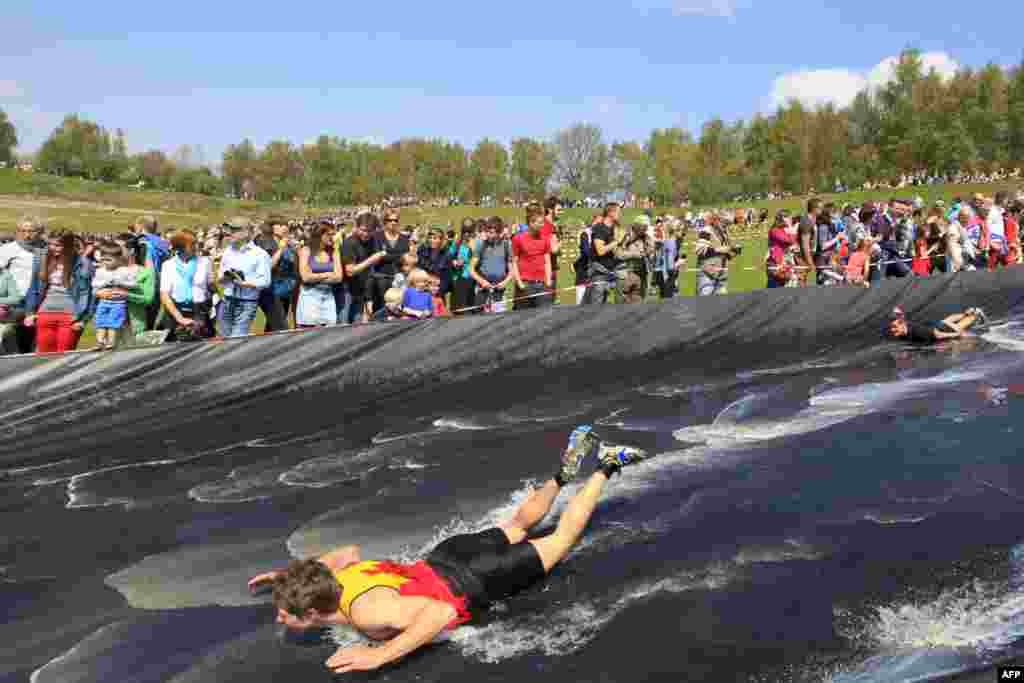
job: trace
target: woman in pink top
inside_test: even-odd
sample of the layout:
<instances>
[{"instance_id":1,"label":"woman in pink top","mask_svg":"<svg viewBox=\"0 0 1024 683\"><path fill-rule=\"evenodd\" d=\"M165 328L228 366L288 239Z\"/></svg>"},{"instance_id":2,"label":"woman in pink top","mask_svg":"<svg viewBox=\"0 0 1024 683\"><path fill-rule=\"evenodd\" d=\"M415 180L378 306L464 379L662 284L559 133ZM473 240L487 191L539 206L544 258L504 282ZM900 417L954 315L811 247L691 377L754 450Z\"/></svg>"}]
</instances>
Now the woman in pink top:
<instances>
[{"instance_id":1,"label":"woman in pink top","mask_svg":"<svg viewBox=\"0 0 1024 683\"><path fill-rule=\"evenodd\" d=\"M782 210L777 213L774 223L774 227L769 231L769 255L767 267L767 288L774 288L785 287L791 275L791 269L785 265L785 252L796 243L796 229L791 223L787 210Z\"/></svg>"},{"instance_id":2,"label":"woman in pink top","mask_svg":"<svg viewBox=\"0 0 1024 683\"><path fill-rule=\"evenodd\" d=\"M846 283L856 286L869 287L868 275L868 271L870 267L870 255L873 238L868 234L860 240L855 251L850 256L846 268Z\"/></svg>"}]
</instances>

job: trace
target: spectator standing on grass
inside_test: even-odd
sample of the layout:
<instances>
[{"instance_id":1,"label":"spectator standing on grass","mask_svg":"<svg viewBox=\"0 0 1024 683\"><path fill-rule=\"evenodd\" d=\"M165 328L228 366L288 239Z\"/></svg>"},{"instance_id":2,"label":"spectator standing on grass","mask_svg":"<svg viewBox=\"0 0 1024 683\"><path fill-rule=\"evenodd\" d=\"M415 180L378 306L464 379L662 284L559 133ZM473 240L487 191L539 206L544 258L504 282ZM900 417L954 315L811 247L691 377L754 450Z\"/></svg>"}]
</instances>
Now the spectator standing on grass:
<instances>
[{"instance_id":1,"label":"spectator standing on grass","mask_svg":"<svg viewBox=\"0 0 1024 683\"><path fill-rule=\"evenodd\" d=\"M271 286L261 291L258 304L265 317L265 333L289 329L288 318L294 289L297 283L297 255L289 237L289 227L287 221L279 216L271 216L261 226L261 235L254 243L271 256Z\"/></svg>"},{"instance_id":2,"label":"spectator standing on grass","mask_svg":"<svg viewBox=\"0 0 1024 683\"><path fill-rule=\"evenodd\" d=\"M218 281L223 289L224 297L218 321L220 336L230 338L248 335L257 311L260 294L271 285L271 256L252 241L252 222L245 218L237 216L224 227L229 243L222 257L218 272Z\"/></svg>"},{"instance_id":3,"label":"spectator standing on grass","mask_svg":"<svg viewBox=\"0 0 1024 683\"><path fill-rule=\"evenodd\" d=\"M648 221L638 221L630 226L629 231L615 251L615 255L617 263L616 274L617 293L621 302L629 304L643 302L646 292L644 282L647 259L654 256L654 241L647 235Z\"/></svg>"},{"instance_id":4,"label":"spectator standing on grass","mask_svg":"<svg viewBox=\"0 0 1024 683\"><path fill-rule=\"evenodd\" d=\"M526 210L527 231L516 235L512 239L512 274L523 297L515 302L515 310L546 307L552 304L551 241L543 236L544 212L540 206L531 203Z\"/></svg>"},{"instance_id":5,"label":"spectator standing on grass","mask_svg":"<svg viewBox=\"0 0 1024 683\"><path fill-rule=\"evenodd\" d=\"M17 329L24 317L24 297L11 270L0 268L0 355L14 354L18 353L17 334Z\"/></svg>"},{"instance_id":6,"label":"spectator standing on grass","mask_svg":"<svg viewBox=\"0 0 1024 683\"><path fill-rule=\"evenodd\" d=\"M807 286L814 268L815 259L818 216L821 212L821 202L817 199L810 199L807 204L807 213L800 218L797 232L799 250L797 258L798 276L802 286Z\"/></svg>"},{"instance_id":7,"label":"spectator standing on grass","mask_svg":"<svg viewBox=\"0 0 1024 683\"><path fill-rule=\"evenodd\" d=\"M138 236L129 233L118 236L115 241L123 250L128 264L127 268L134 274L134 285L122 291L127 301L128 324L118 345L122 343L125 336L132 342L146 331L146 319L148 303L156 296L156 277L152 270L144 266L146 259L146 243ZM94 294L99 301L122 293L118 291L103 289Z\"/></svg>"},{"instance_id":8,"label":"spectator standing on grass","mask_svg":"<svg viewBox=\"0 0 1024 683\"><path fill-rule=\"evenodd\" d=\"M400 216L398 210L390 209L385 212L383 222L382 231L372 236L373 252L383 252L384 256L373 266L370 280L372 289L372 297L373 311L378 311L384 307L384 295L391 286L395 276L399 271L401 258L410 251L409 238L399 231L399 222Z\"/></svg>"},{"instance_id":9,"label":"spectator standing on grass","mask_svg":"<svg viewBox=\"0 0 1024 683\"><path fill-rule=\"evenodd\" d=\"M136 234L141 235L146 244L147 254L144 266L152 269L157 276L156 286L158 290L160 286L159 278L162 272L163 262L170 256L170 244L158 235L158 221L152 216L143 214L136 222L134 227ZM160 300L154 299L147 307L147 321L146 330L154 329L157 317L161 308Z\"/></svg>"},{"instance_id":10,"label":"spectator standing on grass","mask_svg":"<svg viewBox=\"0 0 1024 683\"><path fill-rule=\"evenodd\" d=\"M41 260L37 262L25 301L26 313L25 325L37 327L36 350L41 353L62 352L74 350L89 319L93 300L92 282L94 271L93 261L78 255L75 234L68 232L57 232L49 237L47 249Z\"/></svg>"},{"instance_id":11,"label":"spectator standing on grass","mask_svg":"<svg viewBox=\"0 0 1024 683\"><path fill-rule=\"evenodd\" d=\"M93 279L93 303L94 323L96 332L97 350L104 351L113 350L120 338L122 329L126 327L128 322L127 307L127 291L136 285L137 268L129 267L128 259L122 247L113 240L99 244L97 265ZM99 291L106 291L108 295L100 299L96 296Z\"/></svg>"},{"instance_id":12,"label":"spectator standing on grass","mask_svg":"<svg viewBox=\"0 0 1024 683\"><path fill-rule=\"evenodd\" d=\"M590 226L583 227L578 234L579 255L573 265L575 277L575 292L577 305L581 304L585 295L589 278L590 261L592 252L591 241L592 230L594 225L600 222L600 215L596 215Z\"/></svg>"},{"instance_id":13,"label":"spectator standing on grass","mask_svg":"<svg viewBox=\"0 0 1024 683\"><path fill-rule=\"evenodd\" d=\"M374 245L371 239L370 232L375 220L371 213L362 213L357 217L351 236L343 241L340 254L347 284L350 301L345 323L367 322L372 314L373 301L372 296L371 269L386 257L386 252L382 251L373 252Z\"/></svg>"},{"instance_id":14,"label":"spectator standing on grass","mask_svg":"<svg viewBox=\"0 0 1024 683\"><path fill-rule=\"evenodd\" d=\"M22 324L24 315L24 299L31 285L34 271L46 250L46 243L43 238L46 225L39 217L23 217L17 224L15 240L0 246L0 271L7 272L13 280L20 297L16 303L11 305L8 315L14 310L18 319L13 332L7 332L14 335L14 341L20 353L30 353L35 345L36 328Z\"/></svg>"},{"instance_id":15,"label":"spectator standing on grass","mask_svg":"<svg viewBox=\"0 0 1024 683\"><path fill-rule=\"evenodd\" d=\"M198 245L194 235L187 231L181 231L171 236L171 257L164 262L160 279L160 300L164 311L159 323L159 329L168 331L168 341L198 341L214 335L211 323L212 297L214 289L215 272L211 257L198 255Z\"/></svg>"},{"instance_id":16,"label":"spectator standing on grass","mask_svg":"<svg viewBox=\"0 0 1024 683\"><path fill-rule=\"evenodd\" d=\"M338 314L334 289L344 278L344 273L341 255L333 249L335 229L333 225L326 221L322 221L313 229L307 245L301 248L299 255L299 272L302 281L296 312L296 324L302 328L334 325L338 323Z\"/></svg>"},{"instance_id":17,"label":"spectator standing on grass","mask_svg":"<svg viewBox=\"0 0 1024 683\"><path fill-rule=\"evenodd\" d=\"M830 286L842 281L842 276L837 274L834 266L834 262L837 255L837 250L845 236L843 232L838 232L831 216L826 210L817 215L815 265L817 276L816 281L819 286Z\"/></svg>"},{"instance_id":18,"label":"spectator standing on grass","mask_svg":"<svg viewBox=\"0 0 1024 683\"><path fill-rule=\"evenodd\" d=\"M470 275L478 285L475 305L489 312L504 312L505 290L512 278L511 269L511 243L501 237L504 227L501 217L495 216L488 220L484 227L483 235L475 242L470 263Z\"/></svg>"},{"instance_id":19,"label":"spectator standing on grass","mask_svg":"<svg viewBox=\"0 0 1024 683\"><path fill-rule=\"evenodd\" d=\"M788 211L780 210L776 215L775 222L769 233L769 246L767 262L767 288L782 288L788 286L795 274L792 264L792 259L787 257L797 242L797 228L792 224Z\"/></svg>"},{"instance_id":20,"label":"spectator standing on grass","mask_svg":"<svg viewBox=\"0 0 1024 683\"><path fill-rule=\"evenodd\" d=\"M676 283L678 278L678 271L676 267L676 262L678 258L678 245L673 227L666 228L663 219L659 218L655 224L654 280L662 300L671 299L675 294Z\"/></svg>"},{"instance_id":21,"label":"spectator standing on grass","mask_svg":"<svg viewBox=\"0 0 1024 683\"><path fill-rule=\"evenodd\" d=\"M1005 218L1005 232L1007 247L1007 253L1005 265L1010 265L1019 264L1021 260L1020 223L1021 212L1024 205L1019 201L1015 201L1009 203L1006 209Z\"/></svg>"},{"instance_id":22,"label":"spectator standing on grass","mask_svg":"<svg viewBox=\"0 0 1024 683\"><path fill-rule=\"evenodd\" d=\"M427 242L419 247L417 254L417 267L438 278L442 292L446 292L449 280L450 266L448 256L448 251L445 245L445 235L442 227L433 227L429 230Z\"/></svg>"},{"instance_id":23,"label":"spectator standing on grass","mask_svg":"<svg viewBox=\"0 0 1024 683\"><path fill-rule=\"evenodd\" d=\"M731 243L727 232L721 223L721 219L717 213L710 213L707 217L705 226L699 230L696 248L698 266L697 281L697 296L707 296L728 293L729 262L739 254L741 249Z\"/></svg>"},{"instance_id":24,"label":"spectator standing on grass","mask_svg":"<svg viewBox=\"0 0 1024 683\"><path fill-rule=\"evenodd\" d=\"M451 308L454 315L462 315L462 309L470 308L475 305L475 282L471 274L471 263L474 256L473 249L473 243L477 230L477 222L468 217L463 220L459 237L451 246L449 250L449 256L452 278Z\"/></svg>"},{"instance_id":25,"label":"spectator standing on grass","mask_svg":"<svg viewBox=\"0 0 1024 683\"><path fill-rule=\"evenodd\" d=\"M562 210L561 200L556 196L550 196L544 201L545 218L542 233L549 241L551 247L552 277L553 288L557 285L558 279L560 251L560 241L558 235L558 225ZM553 291L552 296L552 303L558 304L558 296Z\"/></svg>"},{"instance_id":26,"label":"spectator standing on grass","mask_svg":"<svg viewBox=\"0 0 1024 683\"><path fill-rule=\"evenodd\" d=\"M585 305L602 304L607 303L608 292L615 286L616 259L614 252L621 242L615 238L615 231L621 217L621 207L616 203L610 203L605 206L601 219L591 227L591 253L589 261L589 283L581 303Z\"/></svg>"}]
</instances>

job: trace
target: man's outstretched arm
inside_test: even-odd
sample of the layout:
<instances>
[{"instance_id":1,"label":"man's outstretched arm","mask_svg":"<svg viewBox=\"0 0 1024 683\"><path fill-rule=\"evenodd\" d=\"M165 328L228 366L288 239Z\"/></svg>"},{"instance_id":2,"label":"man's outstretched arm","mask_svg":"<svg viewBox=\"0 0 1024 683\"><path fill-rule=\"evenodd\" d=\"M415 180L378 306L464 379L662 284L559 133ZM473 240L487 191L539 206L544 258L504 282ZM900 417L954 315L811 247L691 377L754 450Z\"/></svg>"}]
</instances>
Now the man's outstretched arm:
<instances>
[{"instance_id":1,"label":"man's outstretched arm","mask_svg":"<svg viewBox=\"0 0 1024 683\"><path fill-rule=\"evenodd\" d=\"M360 553L357 545L349 545L330 551L316 559L331 569L339 570L349 565L360 562ZM262 589L282 573L279 569L252 577L247 584L250 590Z\"/></svg>"},{"instance_id":2,"label":"man's outstretched arm","mask_svg":"<svg viewBox=\"0 0 1024 683\"><path fill-rule=\"evenodd\" d=\"M356 646L339 649L326 663L327 667L338 673L372 670L393 662L429 643L438 635L457 617L457 611L450 605L433 599L420 597L393 597L389 600L374 603L371 609L373 613L372 626L376 628L385 627L400 631L399 635L378 647ZM353 615L353 624L358 628L371 625L362 623L361 614L357 610ZM363 602L364 609L370 606Z\"/></svg>"}]
</instances>

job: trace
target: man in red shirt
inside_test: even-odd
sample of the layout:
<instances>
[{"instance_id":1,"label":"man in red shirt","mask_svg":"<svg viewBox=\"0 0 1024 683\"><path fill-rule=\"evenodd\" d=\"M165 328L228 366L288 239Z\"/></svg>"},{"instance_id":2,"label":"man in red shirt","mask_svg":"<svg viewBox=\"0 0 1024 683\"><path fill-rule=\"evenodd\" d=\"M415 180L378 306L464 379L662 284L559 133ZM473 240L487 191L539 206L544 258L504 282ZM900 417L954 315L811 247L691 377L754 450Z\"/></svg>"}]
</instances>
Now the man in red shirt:
<instances>
[{"instance_id":1,"label":"man in red shirt","mask_svg":"<svg viewBox=\"0 0 1024 683\"><path fill-rule=\"evenodd\" d=\"M544 224L544 210L538 205L532 204L526 208L526 219L528 230L513 237L512 242L512 273L520 293L515 304L515 311L530 308L539 308L551 305L553 284L551 246L552 239L544 236L542 232Z\"/></svg>"}]
</instances>

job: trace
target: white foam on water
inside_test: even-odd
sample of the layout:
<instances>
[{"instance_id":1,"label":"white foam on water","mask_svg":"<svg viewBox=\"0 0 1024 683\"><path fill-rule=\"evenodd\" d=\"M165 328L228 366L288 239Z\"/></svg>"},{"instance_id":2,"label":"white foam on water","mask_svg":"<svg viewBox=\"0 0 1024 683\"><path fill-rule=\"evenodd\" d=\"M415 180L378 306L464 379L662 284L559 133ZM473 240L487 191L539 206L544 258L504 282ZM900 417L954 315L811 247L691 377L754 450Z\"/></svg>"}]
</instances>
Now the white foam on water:
<instances>
[{"instance_id":1,"label":"white foam on water","mask_svg":"<svg viewBox=\"0 0 1024 683\"><path fill-rule=\"evenodd\" d=\"M235 504L269 499L275 494L283 490L279 483L279 478L282 474L283 468L263 469L255 465L254 467L233 469L224 480L197 485L188 491L188 497L201 503L218 504Z\"/></svg>"},{"instance_id":2,"label":"white foam on water","mask_svg":"<svg viewBox=\"0 0 1024 683\"><path fill-rule=\"evenodd\" d=\"M824 553L803 541L798 539L786 539L781 545L755 546L747 547L740 550L733 559L734 563L741 566L750 564L779 563L800 560L808 561L821 559Z\"/></svg>"},{"instance_id":3,"label":"white foam on water","mask_svg":"<svg viewBox=\"0 0 1024 683\"><path fill-rule=\"evenodd\" d=\"M131 504L134 499L130 496L100 496L81 490L85 482L94 477L112 472L125 470L162 467L175 464L177 460L159 460L153 461L115 466L96 470L73 476L68 481L67 487L68 501L66 505L68 509L95 507L102 507L121 504Z\"/></svg>"},{"instance_id":4,"label":"white foam on water","mask_svg":"<svg viewBox=\"0 0 1024 683\"><path fill-rule=\"evenodd\" d=\"M487 425L475 420L472 418L441 418L432 422L433 426L439 429L459 431L485 431L496 427L499 425Z\"/></svg>"},{"instance_id":5,"label":"white foam on water","mask_svg":"<svg viewBox=\"0 0 1024 683\"><path fill-rule=\"evenodd\" d=\"M383 432L375 435L371 438L371 443L375 445L384 445L395 442L407 440L419 437L426 437L435 436L441 432L440 428L430 430L396 434Z\"/></svg>"},{"instance_id":6,"label":"white foam on water","mask_svg":"<svg viewBox=\"0 0 1024 683\"><path fill-rule=\"evenodd\" d=\"M863 515L862 519L882 526L903 525L911 525L920 523L934 516L930 514L923 514L919 515L878 512L868 512Z\"/></svg>"},{"instance_id":7,"label":"white foam on water","mask_svg":"<svg viewBox=\"0 0 1024 683\"><path fill-rule=\"evenodd\" d=\"M76 676L70 677L70 671L60 669L78 660L88 656L85 651L92 645L101 641L106 632L113 630L120 626L120 622L115 622L102 627L84 639L75 646L63 654L53 659L32 673L30 677L30 683L47 683L51 681L58 683L72 683L78 680L83 680L83 671Z\"/></svg>"},{"instance_id":8,"label":"white foam on water","mask_svg":"<svg viewBox=\"0 0 1024 683\"><path fill-rule=\"evenodd\" d=\"M452 633L451 641L463 654L488 663L495 663L532 653L539 653L548 656L563 656L577 651L596 637L606 625L625 609L661 593L679 593L691 590L717 590L728 584L732 578L732 571L726 565L716 565L694 573L689 571L624 588L613 600L578 599L568 606L542 612L535 615L510 619L498 619L484 626L463 625Z\"/></svg>"},{"instance_id":9,"label":"white foam on water","mask_svg":"<svg viewBox=\"0 0 1024 683\"><path fill-rule=\"evenodd\" d=\"M421 469L427 467L410 458L410 454L420 455L420 452L397 440L392 443L387 443L366 449L348 450L303 461L280 474L277 481L286 486L297 486L311 488L323 488L340 483L358 480L370 473L384 467L403 469Z\"/></svg>"},{"instance_id":10,"label":"white foam on water","mask_svg":"<svg viewBox=\"0 0 1024 683\"><path fill-rule=\"evenodd\" d=\"M1024 331L1020 324L1010 323L993 327L979 336L984 340L1008 350L1015 351L1024 351Z\"/></svg>"},{"instance_id":11,"label":"white foam on water","mask_svg":"<svg viewBox=\"0 0 1024 683\"><path fill-rule=\"evenodd\" d=\"M68 458L56 462L40 465L0 470L0 477L7 476L14 476L42 470L49 469L74 462L78 459L74 458Z\"/></svg>"},{"instance_id":12,"label":"white foam on water","mask_svg":"<svg viewBox=\"0 0 1024 683\"><path fill-rule=\"evenodd\" d=\"M845 683L864 680L903 680L898 674L923 661L933 667L925 658L941 659L943 654L947 655L944 661L955 672L958 652L984 656L997 655L1024 636L1024 545L1010 549L1010 562L1013 572L1009 582L992 582L975 579L957 588L948 590L926 603L902 602L878 608L870 621L843 635L848 639L869 645L881 652L852 670L840 672L829 679L835 683ZM926 671L929 677L943 673L932 668Z\"/></svg>"},{"instance_id":13,"label":"white foam on water","mask_svg":"<svg viewBox=\"0 0 1024 683\"><path fill-rule=\"evenodd\" d=\"M732 448L780 438L816 432L861 416L881 411L906 398L951 385L983 378L986 372L981 369L970 370L956 369L932 377L894 382L865 384L832 388L810 397L808 406L785 420L737 422L728 417L741 410L745 403L757 398L744 397L725 409L720 416L727 419L716 419L711 425L695 425L678 430L673 433L677 440L689 443L703 443L718 448Z\"/></svg>"}]
</instances>

